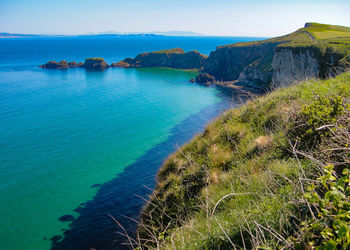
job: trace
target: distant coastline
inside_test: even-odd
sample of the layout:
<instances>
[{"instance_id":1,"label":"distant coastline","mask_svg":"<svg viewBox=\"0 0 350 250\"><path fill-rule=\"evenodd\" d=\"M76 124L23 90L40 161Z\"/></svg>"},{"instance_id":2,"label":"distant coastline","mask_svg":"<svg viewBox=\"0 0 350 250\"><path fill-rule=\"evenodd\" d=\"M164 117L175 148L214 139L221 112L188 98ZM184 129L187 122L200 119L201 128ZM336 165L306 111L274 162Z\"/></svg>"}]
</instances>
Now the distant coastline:
<instances>
[{"instance_id":1,"label":"distant coastline","mask_svg":"<svg viewBox=\"0 0 350 250\"><path fill-rule=\"evenodd\" d=\"M80 34L73 35L75 34L64 35L62 34L32 34L14 33L10 33L4 32L0 33L0 38L32 38L55 37L154 37L175 36L189 36L187 37L196 36L207 36L204 34L187 31L155 31L147 32L141 33L143 32L127 33L123 33L112 31L107 31L107 32Z\"/></svg>"},{"instance_id":2,"label":"distant coastline","mask_svg":"<svg viewBox=\"0 0 350 250\"><path fill-rule=\"evenodd\" d=\"M148 34L102 34L74 35L46 35L28 34L24 34L6 33L0 33L0 38L32 38L59 37L160 37L164 35Z\"/></svg>"}]
</instances>

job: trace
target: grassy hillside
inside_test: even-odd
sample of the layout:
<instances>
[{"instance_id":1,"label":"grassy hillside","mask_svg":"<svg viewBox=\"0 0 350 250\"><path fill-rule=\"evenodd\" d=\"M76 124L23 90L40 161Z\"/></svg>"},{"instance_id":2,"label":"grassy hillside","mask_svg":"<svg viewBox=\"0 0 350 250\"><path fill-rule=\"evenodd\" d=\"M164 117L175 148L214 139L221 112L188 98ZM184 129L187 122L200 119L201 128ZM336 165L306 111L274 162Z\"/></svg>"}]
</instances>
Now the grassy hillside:
<instances>
[{"instance_id":1,"label":"grassy hillside","mask_svg":"<svg viewBox=\"0 0 350 250\"><path fill-rule=\"evenodd\" d=\"M203 134L200 134L170 157L162 167L157 177L158 183L154 194L143 212L139 229L139 248L182 249L198 249L277 248L282 247L302 249L311 249L317 245L322 249L347 249L350 245L350 128L350 72L346 72L333 79L303 82L292 87L280 89L265 96L254 99L237 109L230 110L208 126Z\"/></svg>"},{"instance_id":2,"label":"grassy hillside","mask_svg":"<svg viewBox=\"0 0 350 250\"><path fill-rule=\"evenodd\" d=\"M291 33L287 35L261 41L251 42L246 42L227 45L219 46L219 48L224 47L237 47L251 45L255 45L265 43L279 43L286 44L290 43L299 44L321 44L323 43L332 46L335 44L341 44L350 45L350 27L315 23L306 23L304 28L301 28L296 31Z\"/></svg>"},{"instance_id":3,"label":"grassy hillside","mask_svg":"<svg viewBox=\"0 0 350 250\"><path fill-rule=\"evenodd\" d=\"M183 54L185 53L183 49L181 48L172 48L174 49L169 49L157 51L149 52L141 53L140 55L158 54Z\"/></svg>"}]
</instances>

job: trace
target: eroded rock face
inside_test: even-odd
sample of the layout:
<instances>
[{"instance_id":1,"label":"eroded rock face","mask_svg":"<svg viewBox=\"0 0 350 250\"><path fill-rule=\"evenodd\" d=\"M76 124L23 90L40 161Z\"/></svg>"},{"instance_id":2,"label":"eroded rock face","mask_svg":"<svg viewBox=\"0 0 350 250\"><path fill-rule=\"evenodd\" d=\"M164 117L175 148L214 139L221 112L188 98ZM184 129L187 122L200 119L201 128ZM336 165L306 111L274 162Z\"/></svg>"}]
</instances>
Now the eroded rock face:
<instances>
[{"instance_id":1,"label":"eroded rock face","mask_svg":"<svg viewBox=\"0 0 350 250\"><path fill-rule=\"evenodd\" d=\"M271 82L272 77L273 73L271 65L267 64L266 67L262 67L262 65L259 65L260 61L259 59L245 67L243 71L240 73L237 81L238 83L242 83L246 85L259 86L265 86L269 83Z\"/></svg>"},{"instance_id":2,"label":"eroded rock face","mask_svg":"<svg viewBox=\"0 0 350 250\"><path fill-rule=\"evenodd\" d=\"M318 78L320 70L320 62L316 57L314 52L309 49L305 50L305 51L289 49L281 49L275 53L272 63L273 70L272 85L276 87L279 86L286 86L290 85L295 82L311 78Z\"/></svg>"},{"instance_id":3,"label":"eroded rock face","mask_svg":"<svg viewBox=\"0 0 350 250\"><path fill-rule=\"evenodd\" d=\"M89 58L85 59L85 63L80 67L90 70L103 70L109 68L109 66L105 61L103 58Z\"/></svg>"},{"instance_id":4,"label":"eroded rock face","mask_svg":"<svg viewBox=\"0 0 350 250\"><path fill-rule=\"evenodd\" d=\"M82 67L84 64L80 62L81 63L77 63L73 61L72 62L68 62L64 60L63 60L59 62L53 61L49 61L48 63L38 66L45 69L62 69L75 68Z\"/></svg>"},{"instance_id":5,"label":"eroded rock face","mask_svg":"<svg viewBox=\"0 0 350 250\"><path fill-rule=\"evenodd\" d=\"M39 67L47 69L68 69L69 67L69 65L67 61L63 60L59 62L54 61L50 61L47 63L39 66Z\"/></svg>"},{"instance_id":6,"label":"eroded rock face","mask_svg":"<svg viewBox=\"0 0 350 250\"><path fill-rule=\"evenodd\" d=\"M186 53L180 48L173 49L143 53L140 54L133 59L131 58L127 58L117 63L112 64L115 67L129 67L133 68L144 67L166 67L182 69L200 69L204 67L205 63L207 57L197 51L191 51Z\"/></svg>"},{"instance_id":7,"label":"eroded rock face","mask_svg":"<svg viewBox=\"0 0 350 250\"><path fill-rule=\"evenodd\" d=\"M216 81L214 76L211 75L206 73L200 73L202 74L197 75L195 79L196 84L197 83L208 84L214 83Z\"/></svg>"},{"instance_id":8,"label":"eroded rock face","mask_svg":"<svg viewBox=\"0 0 350 250\"><path fill-rule=\"evenodd\" d=\"M206 64L204 68L204 72L209 74L215 76L216 80L223 81L231 81L236 80L240 77L246 81L256 81L258 82L265 81L265 75L272 75L271 73L272 69L271 64L275 48L276 48L277 43L255 44L254 43L245 45L242 42L242 45L237 45L219 46L215 51L211 52ZM244 75L239 75L244 71Z\"/></svg>"},{"instance_id":9,"label":"eroded rock face","mask_svg":"<svg viewBox=\"0 0 350 250\"><path fill-rule=\"evenodd\" d=\"M77 68L82 66L84 64L81 62L77 63L74 61L70 62L68 62L68 67L71 68Z\"/></svg>"}]
</instances>

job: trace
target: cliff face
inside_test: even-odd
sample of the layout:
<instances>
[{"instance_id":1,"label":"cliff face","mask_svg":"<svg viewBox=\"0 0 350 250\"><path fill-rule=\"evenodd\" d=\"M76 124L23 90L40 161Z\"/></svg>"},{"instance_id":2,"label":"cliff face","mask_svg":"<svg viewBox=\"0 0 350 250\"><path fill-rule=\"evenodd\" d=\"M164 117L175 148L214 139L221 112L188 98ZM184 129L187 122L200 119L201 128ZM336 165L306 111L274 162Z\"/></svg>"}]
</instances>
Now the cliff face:
<instances>
[{"instance_id":1,"label":"cliff face","mask_svg":"<svg viewBox=\"0 0 350 250\"><path fill-rule=\"evenodd\" d=\"M197 51L191 51L186 53L180 48L176 48L174 49L144 53L137 55L134 59L130 58L127 58L113 65L113 66L118 67L130 67L134 68L141 67L168 67L182 69L200 69L204 67L205 61L207 57Z\"/></svg>"},{"instance_id":2,"label":"cliff face","mask_svg":"<svg viewBox=\"0 0 350 250\"><path fill-rule=\"evenodd\" d=\"M271 63L276 44L272 43L258 44L260 43L246 45L242 44L238 44L218 47L216 50L212 52L207 60L207 63L204 69L204 72L211 74L219 81L227 81L238 80L247 82L250 81L258 84L262 84L270 80L272 75L272 70Z\"/></svg>"},{"instance_id":3,"label":"cliff face","mask_svg":"<svg viewBox=\"0 0 350 250\"><path fill-rule=\"evenodd\" d=\"M344 72L348 66L348 61L349 59L344 51L338 51L331 47L322 48L313 46L299 47L280 46L276 50L271 64L273 69L272 86L287 86L295 82L312 78L320 78L324 79L329 77L333 77L338 74Z\"/></svg>"},{"instance_id":4,"label":"cliff face","mask_svg":"<svg viewBox=\"0 0 350 250\"><path fill-rule=\"evenodd\" d=\"M320 70L320 64L319 60L315 57L314 53L309 49L302 51L294 51L291 49L281 49L275 53L273 58L272 65L273 70L272 83L273 86L285 86L289 85L294 82L299 81L310 78L318 78Z\"/></svg>"},{"instance_id":5,"label":"cliff face","mask_svg":"<svg viewBox=\"0 0 350 250\"><path fill-rule=\"evenodd\" d=\"M285 36L275 38L256 42L239 43L235 44L217 47L215 51L211 53L204 68L203 72L212 75L218 81L235 81L244 85L271 86L277 87L289 85L294 82L311 78L323 78L332 77L345 71L350 66L350 28L338 26L325 25L312 23L307 23L305 27Z\"/></svg>"}]
</instances>

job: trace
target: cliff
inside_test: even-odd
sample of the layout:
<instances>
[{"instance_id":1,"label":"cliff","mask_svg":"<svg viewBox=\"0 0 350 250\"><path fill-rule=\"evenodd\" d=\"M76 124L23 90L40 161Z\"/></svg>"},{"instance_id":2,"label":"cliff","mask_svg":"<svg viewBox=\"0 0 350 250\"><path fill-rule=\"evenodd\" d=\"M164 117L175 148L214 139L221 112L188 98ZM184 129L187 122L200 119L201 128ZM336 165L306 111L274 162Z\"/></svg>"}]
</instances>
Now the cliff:
<instances>
[{"instance_id":1,"label":"cliff","mask_svg":"<svg viewBox=\"0 0 350 250\"><path fill-rule=\"evenodd\" d=\"M217 81L235 81L245 85L270 86L284 86L289 85L294 82L311 78L319 78L324 79L330 76L334 76L345 71L350 66L350 28L340 26L311 23L307 23L304 27L290 34L283 36L256 42L239 43L225 46L220 46L209 55L205 66L203 72L213 75Z\"/></svg>"},{"instance_id":2,"label":"cliff","mask_svg":"<svg viewBox=\"0 0 350 250\"><path fill-rule=\"evenodd\" d=\"M197 51L184 52L182 48L176 48L172 49L152 52L143 53L138 55L133 59L131 58L127 58L119 62L111 65L117 67L129 67L133 68L142 67L168 67L180 69L200 69L204 66L207 56L202 54Z\"/></svg>"},{"instance_id":3,"label":"cliff","mask_svg":"<svg viewBox=\"0 0 350 250\"><path fill-rule=\"evenodd\" d=\"M327 80L312 80L277 90L265 96L251 100L237 109L231 109L208 126L203 133L199 135L168 158L158 173L156 189L142 212L136 241L141 249L345 249L350 246L350 222L349 218L350 204L350 160L349 156L350 134L350 71ZM308 62L308 56L299 59Z\"/></svg>"}]
</instances>

